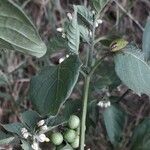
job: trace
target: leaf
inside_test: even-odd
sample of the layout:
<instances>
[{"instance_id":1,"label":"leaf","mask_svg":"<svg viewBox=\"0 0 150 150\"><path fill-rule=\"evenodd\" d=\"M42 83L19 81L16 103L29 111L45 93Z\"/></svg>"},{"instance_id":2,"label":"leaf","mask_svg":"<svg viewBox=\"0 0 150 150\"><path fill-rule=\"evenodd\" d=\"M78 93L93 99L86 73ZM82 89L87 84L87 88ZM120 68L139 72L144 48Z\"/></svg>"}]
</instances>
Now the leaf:
<instances>
[{"instance_id":1,"label":"leaf","mask_svg":"<svg viewBox=\"0 0 150 150\"><path fill-rule=\"evenodd\" d=\"M150 67L144 60L144 55L138 48L133 45L129 44L126 48L123 49L121 53L117 53L115 57L115 69L117 74L124 84L126 85L135 92L140 95L142 93L146 93L144 94L150 95Z\"/></svg>"},{"instance_id":2,"label":"leaf","mask_svg":"<svg viewBox=\"0 0 150 150\"><path fill-rule=\"evenodd\" d=\"M70 22L67 29L67 36L69 49L71 53L78 54L80 40L80 36L79 27L77 20L77 11L75 7L74 8L74 14L73 18Z\"/></svg>"},{"instance_id":3,"label":"leaf","mask_svg":"<svg viewBox=\"0 0 150 150\"><path fill-rule=\"evenodd\" d=\"M7 133L7 134L2 131L0 131L0 145L10 144L15 138L13 135Z\"/></svg>"},{"instance_id":4,"label":"leaf","mask_svg":"<svg viewBox=\"0 0 150 150\"><path fill-rule=\"evenodd\" d=\"M91 25L93 25L93 14L89 9L84 6L80 5L75 5L74 8L76 8L77 12L79 16L80 18L81 16L81 21L80 19L81 23L83 21L89 23Z\"/></svg>"},{"instance_id":5,"label":"leaf","mask_svg":"<svg viewBox=\"0 0 150 150\"><path fill-rule=\"evenodd\" d=\"M47 49L47 53L50 54L57 52L61 50L67 49L67 43L66 39L65 39L60 36L56 36L58 35L55 36L51 38L50 39L48 42Z\"/></svg>"},{"instance_id":6,"label":"leaf","mask_svg":"<svg viewBox=\"0 0 150 150\"><path fill-rule=\"evenodd\" d=\"M26 111L21 114L21 119L24 124L29 128L31 129L32 132L37 126L38 121L42 120L41 119L41 118L38 113L37 113L34 111Z\"/></svg>"},{"instance_id":7,"label":"leaf","mask_svg":"<svg viewBox=\"0 0 150 150\"><path fill-rule=\"evenodd\" d=\"M50 126L56 126L63 123L64 122L68 121L70 117L72 114L76 114L77 116L78 112L79 114L81 109L82 103L81 105L82 101L80 100L76 100L68 99L62 107L62 109L58 115L56 116L50 116L47 120L47 125Z\"/></svg>"},{"instance_id":8,"label":"leaf","mask_svg":"<svg viewBox=\"0 0 150 150\"><path fill-rule=\"evenodd\" d=\"M56 66L54 66L48 67L42 70L40 74L32 78L31 81L29 95L30 93L30 98L33 104L40 114L45 115L47 114L54 115L57 113L58 109L63 102L69 97L78 78L80 66L81 66L80 62L79 57L75 55L72 55L60 64Z\"/></svg>"},{"instance_id":9,"label":"leaf","mask_svg":"<svg viewBox=\"0 0 150 150\"><path fill-rule=\"evenodd\" d=\"M8 79L6 75L0 70L0 87L2 85L6 85L8 83Z\"/></svg>"},{"instance_id":10,"label":"leaf","mask_svg":"<svg viewBox=\"0 0 150 150\"><path fill-rule=\"evenodd\" d=\"M79 25L80 35L83 40L88 43L90 42L89 34L89 30L87 29L88 28L82 25Z\"/></svg>"},{"instance_id":11,"label":"leaf","mask_svg":"<svg viewBox=\"0 0 150 150\"><path fill-rule=\"evenodd\" d=\"M31 146L31 144L24 140L21 140L22 143L21 146L23 150L33 150Z\"/></svg>"},{"instance_id":12,"label":"leaf","mask_svg":"<svg viewBox=\"0 0 150 150\"><path fill-rule=\"evenodd\" d=\"M101 12L105 6L109 3L110 0L93 0L92 3L93 1L93 5L97 12Z\"/></svg>"},{"instance_id":13,"label":"leaf","mask_svg":"<svg viewBox=\"0 0 150 150\"><path fill-rule=\"evenodd\" d=\"M20 7L19 7L13 2L9 0L0 0L0 45L1 49L3 49L16 50L21 52L30 54L34 56L39 57L43 56L46 52L46 48L47 49L45 45L39 36L34 25L33 24L21 9Z\"/></svg>"},{"instance_id":14,"label":"leaf","mask_svg":"<svg viewBox=\"0 0 150 150\"><path fill-rule=\"evenodd\" d=\"M131 141L133 142L131 144L132 146L131 150L149 150L150 144L150 118L147 118L143 120L135 129L133 133L133 136Z\"/></svg>"},{"instance_id":15,"label":"leaf","mask_svg":"<svg viewBox=\"0 0 150 150\"><path fill-rule=\"evenodd\" d=\"M150 20L148 20L145 27L143 35L142 43L142 47L144 54L145 61L146 61L150 60L150 41L149 43L150 35Z\"/></svg>"},{"instance_id":16,"label":"leaf","mask_svg":"<svg viewBox=\"0 0 150 150\"><path fill-rule=\"evenodd\" d=\"M9 132L17 134L21 136L22 136L21 129L25 127L24 126L22 123L17 123L19 122L15 123L7 124L3 125L4 129L8 131Z\"/></svg>"},{"instance_id":17,"label":"leaf","mask_svg":"<svg viewBox=\"0 0 150 150\"><path fill-rule=\"evenodd\" d=\"M110 90L117 87L120 83L120 80L117 75L115 71L115 67L113 62L103 61L105 62L101 62L103 63L96 69L95 76L93 77L91 86L93 86L95 91L103 89L104 88L109 88Z\"/></svg>"},{"instance_id":18,"label":"leaf","mask_svg":"<svg viewBox=\"0 0 150 150\"><path fill-rule=\"evenodd\" d=\"M105 126L106 126L107 133L110 140L112 144L116 147L119 143L121 139L124 126L125 120L126 115L125 114L117 105L112 105L106 109L103 114Z\"/></svg>"}]
</instances>

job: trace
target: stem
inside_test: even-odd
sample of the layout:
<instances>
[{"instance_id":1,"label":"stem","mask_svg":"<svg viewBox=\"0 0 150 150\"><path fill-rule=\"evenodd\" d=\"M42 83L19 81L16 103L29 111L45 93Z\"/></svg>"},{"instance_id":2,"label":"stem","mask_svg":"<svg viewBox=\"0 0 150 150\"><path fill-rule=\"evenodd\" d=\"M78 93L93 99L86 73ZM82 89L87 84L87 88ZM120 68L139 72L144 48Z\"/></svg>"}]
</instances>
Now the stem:
<instances>
[{"instance_id":1,"label":"stem","mask_svg":"<svg viewBox=\"0 0 150 150\"><path fill-rule=\"evenodd\" d=\"M85 138L86 123L86 119L87 109L88 96L89 88L90 80L90 76L87 76L85 79L84 91L83 100L83 104L82 115L81 126L81 130L80 145L80 150L84 150Z\"/></svg>"}]
</instances>

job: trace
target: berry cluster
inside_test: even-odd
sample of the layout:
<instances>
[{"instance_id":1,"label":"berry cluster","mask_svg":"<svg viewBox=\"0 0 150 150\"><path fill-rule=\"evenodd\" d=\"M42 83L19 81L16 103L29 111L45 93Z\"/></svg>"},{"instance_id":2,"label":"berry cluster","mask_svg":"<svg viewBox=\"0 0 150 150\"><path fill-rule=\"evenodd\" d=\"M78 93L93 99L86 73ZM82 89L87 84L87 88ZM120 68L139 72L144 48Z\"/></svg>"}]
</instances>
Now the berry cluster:
<instances>
[{"instance_id":1,"label":"berry cluster","mask_svg":"<svg viewBox=\"0 0 150 150\"><path fill-rule=\"evenodd\" d=\"M56 132L51 135L51 140L53 144L57 147L59 147L63 142L64 140L67 144L68 142L72 147L73 148L75 149L79 147L79 142L80 126L79 128L80 124L80 120L78 116L74 115L70 116L70 117L68 121L67 129L63 132L65 133Z\"/></svg>"}]
</instances>

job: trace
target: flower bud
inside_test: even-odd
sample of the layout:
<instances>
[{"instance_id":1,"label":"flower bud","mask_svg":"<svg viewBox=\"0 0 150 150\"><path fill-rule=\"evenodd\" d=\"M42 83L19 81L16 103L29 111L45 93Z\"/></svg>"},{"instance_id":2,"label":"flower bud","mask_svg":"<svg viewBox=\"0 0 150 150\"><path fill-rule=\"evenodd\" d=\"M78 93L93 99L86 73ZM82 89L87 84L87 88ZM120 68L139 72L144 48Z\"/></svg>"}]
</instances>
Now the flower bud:
<instances>
[{"instance_id":1,"label":"flower bud","mask_svg":"<svg viewBox=\"0 0 150 150\"><path fill-rule=\"evenodd\" d=\"M63 28L60 27L56 29L58 32L63 32Z\"/></svg>"},{"instance_id":2,"label":"flower bud","mask_svg":"<svg viewBox=\"0 0 150 150\"><path fill-rule=\"evenodd\" d=\"M45 121L44 120L40 120L37 124L38 127L40 127L44 125L45 123Z\"/></svg>"}]
</instances>

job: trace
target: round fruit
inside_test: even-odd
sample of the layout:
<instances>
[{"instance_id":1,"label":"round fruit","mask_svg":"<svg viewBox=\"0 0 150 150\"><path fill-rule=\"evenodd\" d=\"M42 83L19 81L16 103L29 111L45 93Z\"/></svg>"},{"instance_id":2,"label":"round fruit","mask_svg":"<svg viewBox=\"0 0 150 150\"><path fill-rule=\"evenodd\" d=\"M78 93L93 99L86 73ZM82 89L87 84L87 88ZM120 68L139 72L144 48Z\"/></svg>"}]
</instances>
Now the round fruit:
<instances>
[{"instance_id":1,"label":"round fruit","mask_svg":"<svg viewBox=\"0 0 150 150\"><path fill-rule=\"evenodd\" d=\"M76 132L74 130L70 129L68 130L67 130L64 136L65 140L70 143L74 142L74 141L76 137Z\"/></svg>"},{"instance_id":2,"label":"round fruit","mask_svg":"<svg viewBox=\"0 0 150 150\"><path fill-rule=\"evenodd\" d=\"M70 116L68 123L68 124L71 129L75 129L79 127L80 121L79 117L75 115L71 115L73 116Z\"/></svg>"},{"instance_id":3,"label":"round fruit","mask_svg":"<svg viewBox=\"0 0 150 150\"><path fill-rule=\"evenodd\" d=\"M75 130L77 131L77 135L80 135L80 127L79 127Z\"/></svg>"},{"instance_id":4,"label":"round fruit","mask_svg":"<svg viewBox=\"0 0 150 150\"><path fill-rule=\"evenodd\" d=\"M77 148L79 147L79 136L77 136L74 141L75 142L71 143L71 146L76 149Z\"/></svg>"},{"instance_id":5,"label":"round fruit","mask_svg":"<svg viewBox=\"0 0 150 150\"><path fill-rule=\"evenodd\" d=\"M54 145L60 145L63 141L63 137L61 133L57 132L55 133L53 133L51 137L51 141L52 141Z\"/></svg>"}]
</instances>

